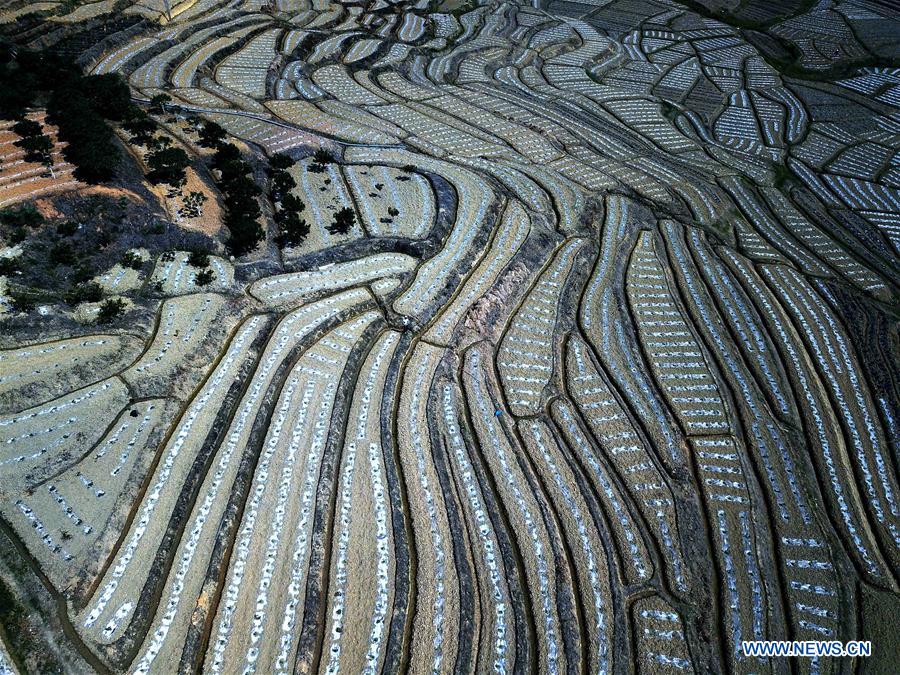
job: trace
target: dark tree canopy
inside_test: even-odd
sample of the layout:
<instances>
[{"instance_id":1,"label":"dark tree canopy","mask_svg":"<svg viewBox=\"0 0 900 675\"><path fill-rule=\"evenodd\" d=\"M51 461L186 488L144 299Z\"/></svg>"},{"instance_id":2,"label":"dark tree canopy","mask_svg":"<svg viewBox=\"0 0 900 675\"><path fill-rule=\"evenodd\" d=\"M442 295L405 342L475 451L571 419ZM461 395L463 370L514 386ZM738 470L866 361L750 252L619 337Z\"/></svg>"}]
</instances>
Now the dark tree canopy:
<instances>
[{"instance_id":1,"label":"dark tree canopy","mask_svg":"<svg viewBox=\"0 0 900 675\"><path fill-rule=\"evenodd\" d=\"M226 138L227 134L225 128L214 122L208 121L203 124L199 131L200 145L204 147L215 148Z\"/></svg>"},{"instance_id":2,"label":"dark tree canopy","mask_svg":"<svg viewBox=\"0 0 900 675\"><path fill-rule=\"evenodd\" d=\"M355 222L355 215L352 209L348 207L344 207L335 213L334 220L332 224L327 227L329 233L342 235L350 232Z\"/></svg>"},{"instance_id":3,"label":"dark tree canopy","mask_svg":"<svg viewBox=\"0 0 900 675\"><path fill-rule=\"evenodd\" d=\"M148 157L148 166L151 168L147 178L154 183L165 183L176 186L184 184L186 178L185 171L190 163L190 158L182 148L167 147L150 153Z\"/></svg>"}]
</instances>

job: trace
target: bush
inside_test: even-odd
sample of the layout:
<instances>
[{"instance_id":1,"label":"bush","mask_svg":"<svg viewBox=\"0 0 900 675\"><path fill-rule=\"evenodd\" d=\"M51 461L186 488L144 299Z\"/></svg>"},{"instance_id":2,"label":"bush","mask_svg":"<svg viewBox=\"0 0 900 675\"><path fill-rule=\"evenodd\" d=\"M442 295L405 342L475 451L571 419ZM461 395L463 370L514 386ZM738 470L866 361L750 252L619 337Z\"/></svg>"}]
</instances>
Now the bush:
<instances>
[{"instance_id":1,"label":"bush","mask_svg":"<svg viewBox=\"0 0 900 675\"><path fill-rule=\"evenodd\" d=\"M208 253L201 251L192 251L189 255L187 260L189 265L196 268L208 268L210 264L209 256Z\"/></svg>"},{"instance_id":2,"label":"bush","mask_svg":"<svg viewBox=\"0 0 900 675\"><path fill-rule=\"evenodd\" d=\"M97 323L104 324L110 322L124 313L125 303L121 298L109 298L101 303L96 320Z\"/></svg>"},{"instance_id":3,"label":"bush","mask_svg":"<svg viewBox=\"0 0 900 675\"><path fill-rule=\"evenodd\" d=\"M58 224L56 228L56 232L61 236L66 236L66 237L74 235L78 230L78 224L73 221L65 221Z\"/></svg>"},{"instance_id":4,"label":"bush","mask_svg":"<svg viewBox=\"0 0 900 675\"><path fill-rule=\"evenodd\" d=\"M22 312L27 313L33 311L36 306L36 300L33 295L17 290L9 292L12 308L17 312Z\"/></svg>"},{"instance_id":5,"label":"bush","mask_svg":"<svg viewBox=\"0 0 900 675\"><path fill-rule=\"evenodd\" d=\"M151 152L147 159L150 170L147 176L150 181L156 184L164 183L174 186L183 185L186 181L185 169L190 165L190 160L183 148L167 147Z\"/></svg>"},{"instance_id":6,"label":"bush","mask_svg":"<svg viewBox=\"0 0 900 675\"><path fill-rule=\"evenodd\" d=\"M127 251L122 255L121 264L124 267L139 271L143 268L143 260L139 255L132 251Z\"/></svg>"},{"instance_id":7,"label":"bush","mask_svg":"<svg viewBox=\"0 0 900 675\"><path fill-rule=\"evenodd\" d=\"M207 268L202 270L195 275L194 280L195 284L200 287L204 287L212 283L215 279L215 275L212 269Z\"/></svg>"},{"instance_id":8,"label":"bush","mask_svg":"<svg viewBox=\"0 0 900 675\"><path fill-rule=\"evenodd\" d=\"M44 218L38 210L33 204L28 203L16 208L10 207L0 210L0 223L12 227L36 227L44 223Z\"/></svg>"},{"instance_id":9,"label":"bush","mask_svg":"<svg viewBox=\"0 0 900 675\"><path fill-rule=\"evenodd\" d=\"M18 258L2 256L4 257L0 257L0 276L9 276L20 270L21 266Z\"/></svg>"},{"instance_id":10,"label":"bush","mask_svg":"<svg viewBox=\"0 0 900 675\"><path fill-rule=\"evenodd\" d=\"M342 235L350 232L355 222L355 215L352 209L348 207L344 207L336 212L333 223L327 227L330 234L338 234Z\"/></svg>"},{"instance_id":11,"label":"bush","mask_svg":"<svg viewBox=\"0 0 900 675\"><path fill-rule=\"evenodd\" d=\"M51 248L49 254L48 259L52 264L70 266L74 264L76 259L75 250L69 242L65 241L61 241L54 244Z\"/></svg>"},{"instance_id":12,"label":"bush","mask_svg":"<svg viewBox=\"0 0 900 675\"><path fill-rule=\"evenodd\" d=\"M73 283L79 284L90 281L97 273L96 268L89 262L80 262L72 269L71 279Z\"/></svg>"},{"instance_id":13,"label":"bush","mask_svg":"<svg viewBox=\"0 0 900 675\"><path fill-rule=\"evenodd\" d=\"M199 131L200 143L201 147L216 148L223 142L227 135L226 130L215 122L208 121L203 124Z\"/></svg>"},{"instance_id":14,"label":"bush","mask_svg":"<svg viewBox=\"0 0 900 675\"><path fill-rule=\"evenodd\" d=\"M270 165L273 170L278 171L285 171L294 165L294 160L288 155L284 153L275 153L270 160Z\"/></svg>"},{"instance_id":15,"label":"bush","mask_svg":"<svg viewBox=\"0 0 900 675\"><path fill-rule=\"evenodd\" d=\"M89 280L89 282L81 283L75 286L66 293L65 300L69 305L76 305L85 302L98 302L102 297L102 289L98 283Z\"/></svg>"}]
</instances>

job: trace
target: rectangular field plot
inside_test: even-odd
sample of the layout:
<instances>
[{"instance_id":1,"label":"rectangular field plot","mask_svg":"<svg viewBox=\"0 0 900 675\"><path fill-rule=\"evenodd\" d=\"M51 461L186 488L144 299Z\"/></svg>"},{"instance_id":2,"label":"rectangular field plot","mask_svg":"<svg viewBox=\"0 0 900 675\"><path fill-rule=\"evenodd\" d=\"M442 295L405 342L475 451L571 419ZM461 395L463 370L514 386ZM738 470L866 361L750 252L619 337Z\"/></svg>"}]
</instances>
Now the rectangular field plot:
<instances>
[{"instance_id":1,"label":"rectangular field plot","mask_svg":"<svg viewBox=\"0 0 900 675\"><path fill-rule=\"evenodd\" d=\"M435 197L428 179L418 173L408 172L392 167L374 165L370 166L343 166L345 178L351 189L367 232L373 236L391 236L411 238L423 238L432 227L435 217Z\"/></svg>"},{"instance_id":2,"label":"rectangular field plot","mask_svg":"<svg viewBox=\"0 0 900 675\"><path fill-rule=\"evenodd\" d=\"M104 433L105 420L115 417L129 400L128 392L121 379L113 377L20 412L0 416L0 491L7 493L34 485L72 463Z\"/></svg>"},{"instance_id":3,"label":"rectangular field plot","mask_svg":"<svg viewBox=\"0 0 900 675\"><path fill-rule=\"evenodd\" d=\"M163 400L155 399L133 404L116 417L110 429L77 464L45 482L11 498L12 506L3 505L4 510L11 523L59 589L71 584L77 578L89 582L105 558L105 550L117 537L138 486L154 456L152 450L162 435L174 409Z\"/></svg>"},{"instance_id":4,"label":"rectangular field plot","mask_svg":"<svg viewBox=\"0 0 900 675\"><path fill-rule=\"evenodd\" d=\"M162 292L168 295L176 295L194 293L206 291L221 291L228 290L233 282L234 272L232 265L223 259L215 256L209 256L210 267L215 277L210 284L201 287L195 282L200 269L189 265L190 252L178 251L168 255L164 254L157 261L149 283L161 283Z\"/></svg>"},{"instance_id":5,"label":"rectangular field plot","mask_svg":"<svg viewBox=\"0 0 900 675\"><path fill-rule=\"evenodd\" d=\"M377 315L371 311L338 326L309 348L288 374L273 409L272 421L264 440L239 528L208 652L207 672L223 672L223 658L229 665L224 672L231 672L231 664L262 665L268 673L285 668L298 628L302 582L309 553L315 492L338 382L351 349ZM227 447L221 450L212 475L208 477L189 521L186 536L179 547L156 618L136 661L137 673L176 668L198 599L202 598L204 575L210 558L220 514L225 507L232 479ZM281 637L260 642L264 630Z\"/></svg>"},{"instance_id":6,"label":"rectangular field plot","mask_svg":"<svg viewBox=\"0 0 900 675\"><path fill-rule=\"evenodd\" d=\"M30 407L92 380L99 380L110 376L127 365L138 356L142 348L140 341L128 336L97 334L88 336L0 351L0 412L10 412Z\"/></svg>"},{"instance_id":7,"label":"rectangular field plot","mask_svg":"<svg viewBox=\"0 0 900 675\"><path fill-rule=\"evenodd\" d=\"M417 262L415 258L398 253L376 254L355 260L339 263L332 263L315 270L292 273L271 277L258 281L251 287L250 292L268 305L275 307L280 307L299 304L311 295L327 291L363 284L371 281L403 275L413 270Z\"/></svg>"}]
</instances>

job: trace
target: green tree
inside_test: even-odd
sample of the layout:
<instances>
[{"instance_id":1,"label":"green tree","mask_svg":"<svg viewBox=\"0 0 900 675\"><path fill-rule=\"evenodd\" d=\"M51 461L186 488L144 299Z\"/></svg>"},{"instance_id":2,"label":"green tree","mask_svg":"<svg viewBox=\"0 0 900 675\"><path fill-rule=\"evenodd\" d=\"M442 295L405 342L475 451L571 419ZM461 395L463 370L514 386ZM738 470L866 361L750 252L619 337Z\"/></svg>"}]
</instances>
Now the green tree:
<instances>
[{"instance_id":1,"label":"green tree","mask_svg":"<svg viewBox=\"0 0 900 675\"><path fill-rule=\"evenodd\" d=\"M107 119L119 121L126 119L132 106L131 99L131 93L127 84L119 73L109 73L98 75L91 75L82 78L80 85L82 93L93 109Z\"/></svg>"},{"instance_id":2,"label":"green tree","mask_svg":"<svg viewBox=\"0 0 900 675\"><path fill-rule=\"evenodd\" d=\"M223 142L227 135L226 130L220 125L212 121L208 121L203 124L199 131L200 145L204 147L212 148L216 148Z\"/></svg>"},{"instance_id":3,"label":"green tree","mask_svg":"<svg viewBox=\"0 0 900 675\"><path fill-rule=\"evenodd\" d=\"M173 100L168 94L161 93L153 96L150 100L150 109L152 113L163 114L166 113L165 106Z\"/></svg>"},{"instance_id":4,"label":"green tree","mask_svg":"<svg viewBox=\"0 0 900 675\"><path fill-rule=\"evenodd\" d=\"M355 215L352 209L348 207L344 207L336 212L334 218L333 223L327 227L330 234L337 235L342 235L350 232L355 222Z\"/></svg>"},{"instance_id":5,"label":"green tree","mask_svg":"<svg viewBox=\"0 0 900 675\"><path fill-rule=\"evenodd\" d=\"M12 130L14 133L23 138L38 136L43 133L42 125L38 122L28 119L21 119L13 125Z\"/></svg>"},{"instance_id":6,"label":"green tree","mask_svg":"<svg viewBox=\"0 0 900 675\"><path fill-rule=\"evenodd\" d=\"M199 287L204 287L212 283L215 279L215 275L212 269L206 268L197 273L194 278L195 284Z\"/></svg>"},{"instance_id":7,"label":"green tree","mask_svg":"<svg viewBox=\"0 0 900 675\"><path fill-rule=\"evenodd\" d=\"M210 264L209 254L203 251L196 250L190 253L187 260L188 264L196 268L208 268Z\"/></svg>"},{"instance_id":8,"label":"green tree","mask_svg":"<svg viewBox=\"0 0 900 675\"><path fill-rule=\"evenodd\" d=\"M270 160L270 165L273 170L278 171L285 171L294 165L294 160L288 155L284 153L275 153Z\"/></svg>"},{"instance_id":9,"label":"green tree","mask_svg":"<svg viewBox=\"0 0 900 675\"><path fill-rule=\"evenodd\" d=\"M164 183L175 186L183 185L186 181L185 169L190 165L190 160L186 152L182 148L167 147L150 153L147 159L150 170L147 176L150 181L157 184Z\"/></svg>"},{"instance_id":10,"label":"green tree","mask_svg":"<svg viewBox=\"0 0 900 675\"><path fill-rule=\"evenodd\" d=\"M98 314L96 319L97 323L104 324L112 321L124 313L125 305L124 299L116 298L110 298L103 301L99 307Z\"/></svg>"},{"instance_id":11,"label":"green tree","mask_svg":"<svg viewBox=\"0 0 900 675\"><path fill-rule=\"evenodd\" d=\"M297 212L289 211L279 211L276 215L276 220L280 230L278 238L278 244L282 247L295 247L301 245L306 239L310 232L310 227L306 220L301 218Z\"/></svg>"},{"instance_id":12,"label":"green tree","mask_svg":"<svg viewBox=\"0 0 900 675\"><path fill-rule=\"evenodd\" d=\"M92 281L88 281L72 287L65 295L65 301L71 305L76 305L85 302L98 302L102 297L102 289L98 283Z\"/></svg>"}]
</instances>

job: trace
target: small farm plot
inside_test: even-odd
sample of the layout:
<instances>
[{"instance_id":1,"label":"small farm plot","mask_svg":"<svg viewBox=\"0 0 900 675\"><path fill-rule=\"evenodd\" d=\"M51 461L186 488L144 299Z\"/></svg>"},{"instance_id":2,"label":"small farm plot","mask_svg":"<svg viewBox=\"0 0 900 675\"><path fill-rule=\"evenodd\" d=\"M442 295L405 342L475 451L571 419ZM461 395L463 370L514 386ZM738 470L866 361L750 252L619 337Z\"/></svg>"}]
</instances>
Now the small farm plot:
<instances>
[{"instance_id":1,"label":"small farm plot","mask_svg":"<svg viewBox=\"0 0 900 675\"><path fill-rule=\"evenodd\" d=\"M371 235L419 238L426 236L434 222L436 211L434 194L428 179L419 173L404 171L390 166L344 166L344 174L351 189L367 232Z\"/></svg>"},{"instance_id":2,"label":"small farm plot","mask_svg":"<svg viewBox=\"0 0 900 675\"><path fill-rule=\"evenodd\" d=\"M705 434L726 433L730 431L725 406L719 394L717 383L706 361L704 354L689 328L668 287L666 277L655 252L653 236L648 232L642 232L628 269L627 289L640 334L647 349L651 365L671 405L689 434Z\"/></svg>"},{"instance_id":3,"label":"small farm plot","mask_svg":"<svg viewBox=\"0 0 900 675\"><path fill-rule=\"evenodd\" d=\"M498 362L501 378L512 412L517 415L536 414L539 410L543 389L550 383L554 370L554 334L558 318L558 307L565 282L584 240L575 239L565 244L556 255L547 270L542 274L514 317L510 328L501 344Z\"/></svg>"},{"instance_id":4,"label":"small farm plot","mask_svg":"<svg viewBox=\"0 0 900 675\"><path fill-rule=\"evenodd\" d=\"M568 379L572 384L572 395L582 418L606 452L610 462L621 474L629 476L628 490L650 526L658 545L665 553L666 571L674 586L685 590L687 581L684 575L684 562L678 542L678 535L673 496L640 435L608 383L592 363L586 345L574 336L569 342L567 357ZM653 569L637 549L631 549L635 575L640 579L648 578ZM570 424L568 417L575 414L570 407L559 411L568 428ZM604 484L606 480L599 465L594 467L597 482ZM635 541L627 534L631 528L621 521L627 541Z\"/></svg>"},{"instance_id":5,"label":"small farm plot","mask_svg":"<svg viewBox=\"0 0 900 675\"><path fill-rule=\"evenodd\" d=\"M152 641L147 647L147 661L138 667L137 672L146 672L166 642L173 619L180 614L188 620L196 601L216 538L215 534L229 499L243 455L251 441L251 433L282 364L305 337L320 326L370 297L362 291L348 291L300 308L282 319L268 342L219 445L215 450L209 472L203 479L198 498L186 523L183 536L159 606L161 626L151 633ZM85 628L102 625L118 616L116 627L111 633L96 636L100 642L110 642L133 617L133 594L143 586L150 573L150 564L169 526L169 518L150 518L158 505L163 513L170 513L180 489L175 487L186 479L195 458L202 448L184 443L185 455L160 464L152 482L160 488L147 494L140 510L141 518L133 523L130 532L117 556L117 562L108 572L80 621ZM203 388L212 397L216 387L228 389L236 378L227 379L224 370L219 380L217 369ZM254 322L261 322L261 317L252 317L234 340L249 338ZM171 456L185 435L178 435L164 453ZM171 486L172 469L177 466L182 479ZM207 413L210 424L220 410L217 405ZM200 416L204 401L202 393L194 402L202 405L193 419ZM125 585L117 583L126 570ZM189 590L184 583L187 578L193 581ZM161 499L164 489L169 497Z\"/></svg>"},{"instance_id":6,"label":"small farm plot","mask_svg":"<svg viewBox=\"0 0 900 675\"><path fill-rule=\"evenodd\" d=\"M408 316L417 316L426 312L446 288L457 266L471 251L472 241L488 216L490 206L494 203L495 195L486 182L473 172L459 168L454 165L404 151L383 151L364 148L354 148L347 153L350 161L374 163L380 159L401 165L413 164L442 176L455 187L458 197L456 220L440 251L433 257L420 266L412 285L392 304L395 310Z\"/></svg>"},{"instance_id":7,"label":"small farm plot","mask_svg":"<svg viewBox=\"0 0 900 675\"><path fill-rule=\"evenodd\" d=\"M482 332L487 330L487 316L494 308L495 303L487 294L496 283L502 270L512 259L525 241L531 229L530 220L519 202L511 200L505 211L500 225L486 254L462 287L461 291L440 313L426 334L426 338L433 343L450 346L457 327L465 320L466 326ZM499 300L500 292L495 297Z\"/></svg>"},{"instance_id":8,"label":"small farm plot","mask_svg":"<svg viewBox=\"0 0 900 675\"><path fill-rule=\"evenodd\" d=\"M162 304L156 333L149 347L137 362L122 374L123 378L143 396L157 392L168 392L173 389L171 382L190 362L193 356L200 353L212 334L221 334L221 313L226 300L222 296L214 294L196 294L171 299Z\"/></svg>"},{"instance_id":9,"label":"small farm plot","mask_svg":"<svg viewBox=\"0 0 900 675\"><path fill-rule=\"evenodd\" d=\"M137 509L134 520L114 554L109 567L84 609L72 618L77 630L88 639L102 643L110 643L131 616L138 601L155 554L187 478L232 384L252 361L252 345L265 327L264 317L256 316L249 319L238 331L207 381L183 414L162 450L159 462Z\"/></svg>"},{"instance_id":10,"label":"small farm plot","mask_svg":"<svg viewBox=\"0 0 900 675\"><path fill-rule=\"evenodd\" d=\"M511 520L510 533L515 533L518 545L525 560L526 582L531 590L531 610L540 629L535 647L541 667L548 672L565 669L565 650L563 646L563 628L558 614L556 572L551 552L554 548L555 531L548 530L520 459L523 450L511 435L498 415L497 392L499 388L490 375L492 355L481 343L467 350L463 370L463 382L475 432L487 467L497 484L497 497L503 501Z\"/></svg>"},{"instance_id":11,"label":"small farm plot","mask_svg":"<svg viewBox=\"0 0 900 675\"><path fill-rule=\"evenodd\" d=\"M687 672L693 668L681 618L670 605L654 594L635 603L632 608L632 620L637 638L635 648L636 652L635 657L640 666L640 672L654 673Z\"/></svg>"},{"instance_id":12,"label":"small farm plot","mask_svg":"<svg viewBox=\"0 0 900 675\"><path fill-rule=\"evenodd\" d=\"M138 356L142 348L141 341L129 336L99 334L0 351L0 412L17 410L36 405L48 399L57 397L89 382L111 376Z\"/></svg>"},{"instance_id":13,"label":"small farm plot","mask_svg":"<svg viewBox=\"0 0 900 675\"><path fill-rule=\"evenodd\" d=\"M214 256L209 256L209 268L214 274L213 281L205 286L200 286L197 282L197 276L202 269L190 265L189 260L191 253L184 251L176 251L162 254L157 261L150 280L151 284L161 284L161 291L168 295L178 295L208 291L227 291L232 285L234 278L234 270L232 265L224 259Z\"/></svg>"},{"instance_id":14,"label":"small farm plot","mask_svg":"<svg viewBox=\"0 0 900 675\"><path fill-rule=\"evenodd\" d=\"M389 365L399 339L399 333L388 331L377 340L363 366L353 396L338 477L334 535L331 542L332 558L324 654L328 660L327 667L332 673L344 669L350 672L379 671L383 664L393 603L394 555L393 533L384 456L388 450L382 446L380 409Z\"/></svg>"},{"instance_id":15,"label":"small farm plot","mask_svg":"<svg viewBox=\"0 0 900 675\"><path fill-rule=\"evenodd\" d=\"M118 263L94 279L108 294L124 293L139 289L143 283L141 271ZM141 262L145 262L150 258L146 249L134 249L129 252L136 256Z\"/></svg>"},{"instance_id":16,"label":"small farm plot","mask_svg":"<svg viewBox=\"0 0 900 675\"><path fill-rule=\"evenodd\" d=\"M313 160L308 160L296 164L291 171L298 185L296 192L306 205L304 215L309 221L311 229L309 240L304 244L303 249L317 250L357 238L364 233L360 226L358 216L349 191L339 168L333 163L326 165L320 170ZM344 208L352 210L354 218L354 225L348 234L331 234L327 228L333 224L336 214Z\"/></svg>"},{"instance_id":17,"label":"small farm plot","mask_svg":"<svg viewBox=\"0 0 900 675\"><path fill-rule=\"evenodd\" d=\"M405 369L398 418L404 420L404 424L398 426L399 453L404 475L415 477L407 485L411 516L415 538L431 543L418 548L418 619L414 624L412 643L414 669L439 671L444 661L444 653L454 654L459 627L459 603L458 581L453 560L453 538L460 535L451 529L429 429L433 413L427 407L436 369L444 353L443 349L419 342Z\"/></svg>"},{"instance_id":18,"label":"small farm plot","mask_svg":"<svg viewBox=\"0 0 900 675\"><path fill-rule=\"evenodd\" d=\"M331 263L314 270L292 273L266 278L253 284L249 292L273 308L300 304L308 297L318 293L364 284L375 280L399 276L414 270L417 263L415 258L399 253L383 253L341 263Z\"/></svg>"},{"instance_id":19,"label":"small farm plot","mask_svg":"<svg viewBox=\"0 0 900 675\"><path fill-rule=\"evenodd\" d=\"M224 444L220 447L213 465L215 472L208 475L201 491L202 500L196 505L188 523L186 539L182 540L157 615L155 630L151 629L142 654L136 662L135 673L147 673L160 666L167 670L176 667L183 651L183 643L202 593L203 572L207 569L216 537L215 532L231 492L222 488L233 484L240 456L246 445L262 395L266 393L269 375L275 374L268 369L279 347L286 346L295 329L301 338L315 324L295 325L299 321L323 319L338 306L322 302L318 308L299 310L280 326L261 363L261 382L254 381L244 398ZM282 520L291 493L283 487L277 498L281 506L274 511L263 508L262 493L267 486L274 487L268 480L269 472L279 465L272 460L284 460L284 452L296 451L297 437L288 422L291 416L288 411L295 406L304 418L310 413L309 398L323 383L324 377L300 389L302 371L293 368L282 388L256 470L256 478L246 507L243 545L237 545L243 550L256 522L274 515L275 532L267 531L266 556L257 590L262 597L257 596L251 632L251 645L259 641L260 608L268 605L268 594L276 560L272 552L273 537L280 539ZM252 665L258 649L251 646L247 660ZM290 462L281 467L291 472L294 464ZM247 575L252 578L260 567L254 567ZM239 564L234 567L242 573L247 569ZM258 553L264 548L260 545L252 550ZM318 442L324 443L324 431ZM334 393L334 379L329 390Z\"/></svg>"},{"instance_id":20,"label":"small farm plot","mask_svg":"<svg viewBox=\"0 0 900 675\"><path fill-rule=\"evenodd\" d=\"M27 161L23 150L13 144L20 138L11 131L11 123L0 123L0 208L29 199L86 186L73 177L74 166L63 159L62 152L63 146L56 137L56 128L50 125L44 125L44 133L50 137L54 144L54 148L50 153L49 166L36 162ZM29 119L43 122L42 118L32 115Z\"/></svg>"},{"instance_id":21,"label":"small farm plot","mask_svg":"<svg viewBox=\"0 0 900 675\"><path fill-rule=\"evenodd\" d=\"M239 51L223 60L216 68L216 79L222 85L256 99L263 99L266 94L266 80L269 67L276 56L276 46L283 29L272 29L255 37L244 47Z\"/></svg>"},{"instance_id":22,"label":"small farm plot","mask_svg":"<svg viewBox=\"0 0 900 675\"><path fill-rule=\"evenodd\" d=\"M128 390L120 379L113 377L26 410L0 417L0 491L9 494L34 485L76 461L86 448L90 448L103 434L108 420L114 418L129 401Z\"/></svg>"},{"instance_id":23,"label":"small farm plot","mask_svg":"<svg viewBox=\"0 0 900 675\"><path fill-rule=\"evenodd\" d=\"M316 496L337 387L349 353L366 329L378 316L375 312L367 312L330 332L307 351L294 368L281 395L255 476L248 503L237 537L234 554L226 577L223 596L215 621L206 663L207 673L224 673L242 663L248 668L255 665L265 672L283 671L292 663L302 622L307 571L312 547Z\"/></svg>"},{"instance_id":24,"label":"small farm plot","mask_svg":"<svg viewBox=\"0 0 900 675\"><path fill-rule=\"evenodd\" d=\"M478 462L474 446L467 444L462 432L461 414L459 408L462 398L450 381L440 381L440 429L446 439L450 465L459 485L465 527L473 544L472 553L473 559L485 572L477 576L479 604L487 609L471 616L476 625L476 633L487 648L477 656L484 663L490 663L495 672L510 672L516 656L516 631L513 616L514 603L509 583L505 573L499 533L494 527L486 498L473 462Z\"/></svg>"},{"instance_id":25,"label":"small farm plot","mask_svg":"<svg viewBox=\"0 0 900 675\"><path fill-rule=\"evenodd\" d=\"M153 399L135 403L123 410L104 437L100 439L80 461L62 473L11 498L13 507L4 506L11 523L59 590L69 586L78 578L89 581L105 560L106 550L118 536L138 486L154 456L152 449L161 436L174 410L162 399Z\"/></svg>"}]
</instances>

